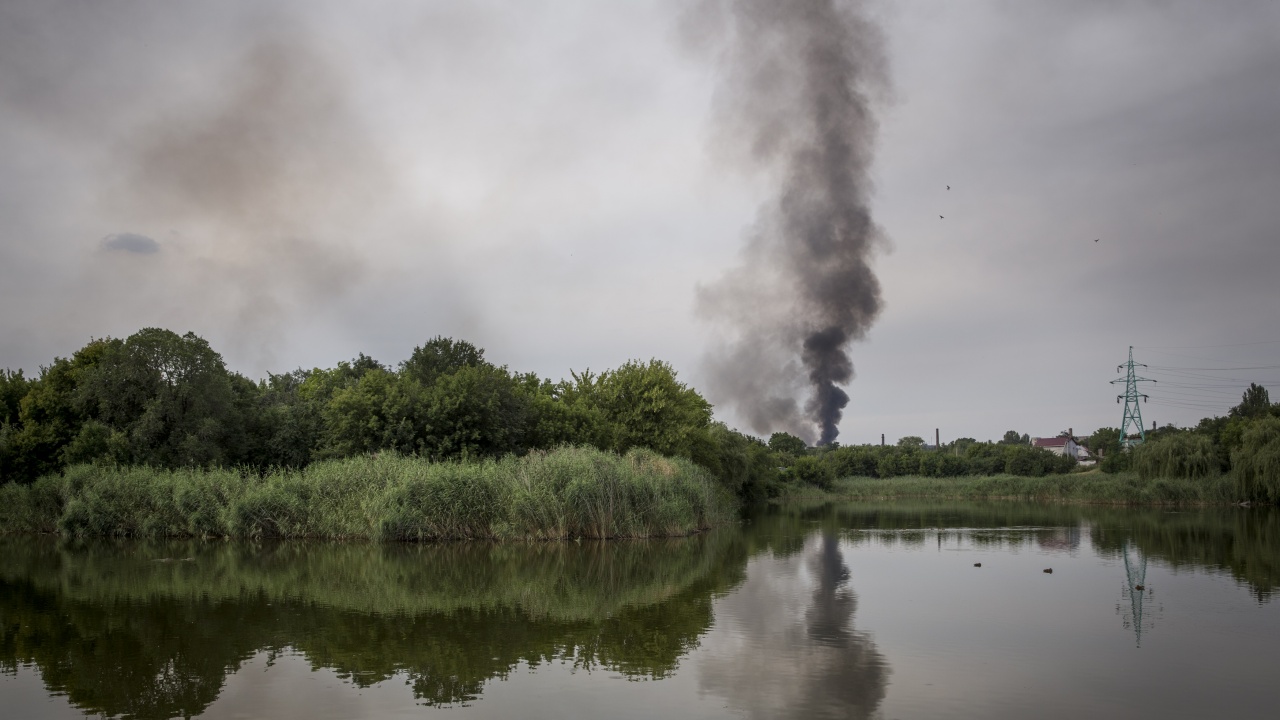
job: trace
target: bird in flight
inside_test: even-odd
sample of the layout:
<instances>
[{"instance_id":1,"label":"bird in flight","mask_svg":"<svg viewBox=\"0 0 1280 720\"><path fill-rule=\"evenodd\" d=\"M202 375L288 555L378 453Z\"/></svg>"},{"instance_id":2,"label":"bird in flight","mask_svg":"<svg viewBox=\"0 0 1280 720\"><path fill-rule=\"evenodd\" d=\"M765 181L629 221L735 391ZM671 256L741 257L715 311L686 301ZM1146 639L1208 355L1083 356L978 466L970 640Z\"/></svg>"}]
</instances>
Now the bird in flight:
<instances>
[{"instance_id":1,"label":"bird in flight","mask_svg":"<svg viewBox=\"0 0 1280 720\"><path fill-rule=\"evenodd\" d=\"M944 219L944 216L940 215L939 214L940 219Z\"/></svg>"},{"instance_id":2,"label":"bird in flight","mask_svg":"<svg viewBox=\"0 0 1280 720\"><path fill-rule=\"evenodd\" d=\"M946 187L947 190L950 190L950 186L948 184Z\"/></svg>"},{"instance_id":3,"label":"bird in flight","mask_svg":"<svg viewBox=\"0 0 1280 720\"><path fill-rule=\"evenodd\" d=\"M1099 242L1100 239L1095 239L1095 243Z\"/></svg>"}]
</instances>

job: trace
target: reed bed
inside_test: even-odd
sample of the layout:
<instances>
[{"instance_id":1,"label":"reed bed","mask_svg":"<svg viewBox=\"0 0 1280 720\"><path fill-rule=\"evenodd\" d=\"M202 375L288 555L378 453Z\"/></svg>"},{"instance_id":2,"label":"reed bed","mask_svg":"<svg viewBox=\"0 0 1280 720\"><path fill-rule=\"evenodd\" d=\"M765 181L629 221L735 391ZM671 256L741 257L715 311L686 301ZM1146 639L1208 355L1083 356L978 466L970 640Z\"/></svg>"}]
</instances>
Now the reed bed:
<instances>
[{"instance_id":1,"label":"reed bed","mask_svg":"<svg viewBox=\"0 0 1280 720\"><path fill-rule=\"evenodd\" d=\"M687 535L733 519L737 501L694 463L638 449L621 456L589 448L566 447L517 457L467 462L436 462L391 454L318 462L302 470L279 470L262 475L233 469L164 470L147 467L72 466L61 476L44 477L29 486L0 486L0 532L56 532L73 537L211 537L356 539L394 541L493 539L643 538Z\"/></svg>"},{"instance_id":2,"label":"reed bed","mask_svg":"<svg viewBox=\"0 0 1280 720\"><path fill-rule=\"evenodd\" d=\"M797 488L783 498L824 497L864 500L919 498L958 500L998 499L1131 505L1198 504L1233 504L1241 499L1237 484L1231 476L1222 474L1193 478L1143 477L1136 472L1108 474L1097 471L1040 477L1002 475L983 477L938 478L907 476L881 478L854 477L837 480L829 491L825 492L810 488Z\"/></svg>"}]
</instances>

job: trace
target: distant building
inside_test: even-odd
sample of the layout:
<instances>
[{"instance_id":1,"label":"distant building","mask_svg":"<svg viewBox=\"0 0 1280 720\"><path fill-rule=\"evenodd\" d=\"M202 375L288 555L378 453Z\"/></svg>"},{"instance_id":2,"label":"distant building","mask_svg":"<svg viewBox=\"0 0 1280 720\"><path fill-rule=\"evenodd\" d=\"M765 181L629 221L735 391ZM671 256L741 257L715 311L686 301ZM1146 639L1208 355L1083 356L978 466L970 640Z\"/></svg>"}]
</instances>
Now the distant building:
<instances>
[{"instance_id":1,"label":"distant building","mask_svg":"<svg viewBox=\"0 0 1280 720\"><path fill-rule=\"evenodd\" d=\"M1070 437L1054 437L1052 438L1033 438L1032 443L1033 447L1043 448L1058 455L1068 455L1073 458L1079 460L1083 457L1088 457L1088 452L1075 442L1074 438Z\"/></svg>"}]
</instances>

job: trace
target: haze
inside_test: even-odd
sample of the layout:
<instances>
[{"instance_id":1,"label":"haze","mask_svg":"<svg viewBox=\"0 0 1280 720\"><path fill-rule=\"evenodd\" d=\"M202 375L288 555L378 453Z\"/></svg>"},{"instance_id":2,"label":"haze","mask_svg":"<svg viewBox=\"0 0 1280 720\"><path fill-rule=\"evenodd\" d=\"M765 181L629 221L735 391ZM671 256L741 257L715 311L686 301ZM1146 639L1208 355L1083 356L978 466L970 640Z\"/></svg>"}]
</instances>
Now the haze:
<instances>
[{"instance_id":1,"label":"haze","mask_svg":"<svg viewBox=\"0 0 1280 720\"><path fill-rule=\"evenodd\" d=\"M97 3L8 0L0 10L0 366L29 371L102 335L125 336L147 325L199 333L245 375L332 364L362 352L392 364L438 333L471 340L495 361L557 379L574 369L614 367L629 358L662 357L704 392L714 328L695 311L698 295L732 268L775 186L733 152L713 111L723 68L699 48L687 2L370 2ZM1152 367L1231 368L1213 388L1151 389L1146 422L1189 424L1239 402L1240 381L1280 387L1280 132L1280 6L1273 2L881 2L866 5L883 32L888 90L873 101L879 130L870 168L870 212L887 240L870 262L881 286L883 310L851 352L854 370L838 438L841 443L892 441L902 435L997 438L1010 427L1036 436L1120 424L1112 381L1130 346ZM749 429L724 398L710 394L721 420Z\"/></svg>"}]
</instances>

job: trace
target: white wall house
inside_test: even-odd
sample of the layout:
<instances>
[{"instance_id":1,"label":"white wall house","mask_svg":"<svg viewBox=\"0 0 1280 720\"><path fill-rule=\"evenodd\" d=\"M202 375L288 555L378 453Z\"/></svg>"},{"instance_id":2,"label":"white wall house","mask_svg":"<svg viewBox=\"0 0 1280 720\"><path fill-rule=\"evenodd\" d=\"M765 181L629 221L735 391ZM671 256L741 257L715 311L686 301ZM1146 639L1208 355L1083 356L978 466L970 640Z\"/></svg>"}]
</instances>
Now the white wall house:
<instances>
[{"instance_id":1,"label":"white wall house","mask_svg":"<svg viewBox=\"0 0 1280 720\"><path fill-rule=\"evenodd\" d=\"M1073 438L1065 437L1054 437L1052 438L1034 438L1032 442L1033 446L1048 450L1058 455L1068 455L1078 460L1089 457L1089 452L1076 443Z\"/></svg>"}]
</instances>

